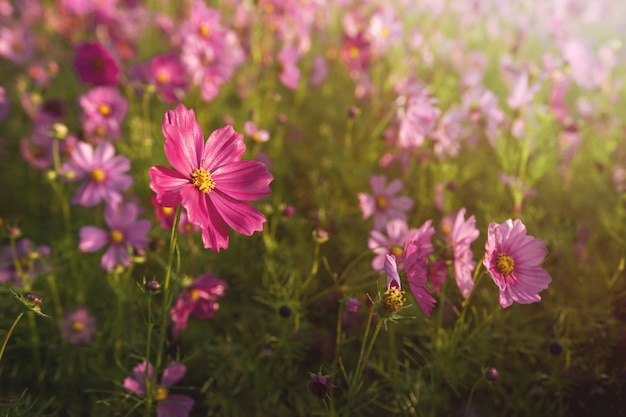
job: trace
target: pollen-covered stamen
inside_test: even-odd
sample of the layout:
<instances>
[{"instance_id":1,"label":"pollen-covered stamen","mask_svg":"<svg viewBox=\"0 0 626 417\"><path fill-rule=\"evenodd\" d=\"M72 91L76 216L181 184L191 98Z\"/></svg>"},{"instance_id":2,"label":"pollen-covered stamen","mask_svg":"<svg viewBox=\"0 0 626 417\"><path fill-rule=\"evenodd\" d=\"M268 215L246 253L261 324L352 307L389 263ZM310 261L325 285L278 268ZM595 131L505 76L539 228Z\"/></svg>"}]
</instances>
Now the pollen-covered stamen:
<instances>
[{"instance_id":1,"label":"pollen-covered stamen","mask_svg":"<svg viewBox=\"0 0 626 417\"><path fill-rule=\"evenodd\" d=\"M169 80L169 74L164 71L158 71L155 78L156 78L157 83L162 84L164 84L168 82Z\"/></svg>"},{"instance_id":2,"label":"pollen-covered stamen","mask_svg":"<svg viewBox=\"0 0 626 417\"><path fill-rule=\"evenodd\" d=\"M387 198L383 196L380 196L376 198L376 207L381 210L386 208L388 205L388 200Z\"/></svg>"},{"instance_id":3,"label":"pollen-covered stamen","mask_svg":"<svg viewBox=\"0 0 626 417\"><path fill-rule=\"evenodd\" d=\"M404 252L403 248L401 246L393 245L391 248L391 253L397 258L395 259L400 259L402 256Z\"/></svg>"},{"instance_id":4,"label":"pollen-covered stamen","mask_svg":"<svg viewBox=\"0 0 626 417\"><path fill-rule=\"evenodd\" d=\"M211 29L209 25L206 23L202 23L198 28L198 32L201 37L207 38L209 37L211 33Z\"/></svg>"},{"instance_id":5,"label":"pollen-covered stamen","mask_svg":"<svg viewBox=\"0 0 626 417\"><path fill-rule=\"evenodd\" d=\"M110 105L105 103L98 105L98 111L102 116L106 116L110 115L112 110Z\"/></svg>"},{"instance_id":6,"label":"pollen-covered stamen","mask_svg":"<svg viewBox=\"0 0 626 417\"><path fill-rule=\"evenodd\" d=\"M106 178L106 174L102 169L98 168L96 168L91 171L90 175L93 180L98 183L103 182Z\"/></svg>"},{"instance_id":7,"label":"pollen-covered stamen","mask_svg":"<svg viewBox=\"0 0 626 417\"><path fill-rule=\"evenodd\" d=\"M398 287L392 287L383 294L381 301L381 306L385 312L389 313L393 313L397 312L401 308L402 308L406 300L403 296L404 292L399 290Z\"/></svg>"},{"instance_id":8,"label":"pollen-covered stamen","mask_svg":"<svg viewBox=\"0 0 626 417\"><path fill-rule=\"evenodd\" d=\"M168 389L163 387L158 387L153 393L153 399L157 401L161 401L165 400L168 396Z\"/></svg>"},{"instance_id":9,"label":"pollen-covered stamen","mask_svg":"<svg viewBox=\"0 0 626 417\"><path fill-rule=\"evenodd\" d=\"M353 59L355 59L359 57L360 53L359 49L356 47L350 47L348 53L349 57Z\"/></svg>"},{"instance_id":10,"label":"pollen-covered stamen","mask_svg":"<svg viewBox=\"0 0 626 417\"><path fill-rule=\"evenodd\" d=\"M496 260L496 266L498 270L505 276L509 276L514 270L514 259L509 256L505 254L498 254Z\"/></svg>"},{"instance_id":11,"label":"pollen-covered stamen","mask_svg":"<svg viewBox=\"0 0 626 417\"><path fill-rule=\"evenodd\" d=\"M81 321L74 321L71 327L72 331L77 332L82 332L85 328L85 324Z\"/></svg>"},{"instance_id":12,"label":"pollen-covered stamen","mask_svg":"<svg viewBox=\"0 0 626 417\"><path fill-rule=\"evenodd\" d=\"M124 235L121 231L117 230L112 230L110 233L110 239L111 243L123 243L124 241Z\"/></svg>"},{"instance_id":13,"label":"pollen-covered stamen","mask_svg":"<svg viewBox=\"0 0 626 417\"><path fill-rule=\"evenodd\" d=\"M200 297L200 291L196 290L198 289L192 288L194 289L189 290L189 297L190 297L192 301L197 301Z\"/></svg>"},{"instance_id":14,"label":"pollen-covered stamen","mask_svg":"<svg viewBox=\"0 0 626 417\"><path fill-rule=\"evenodd\" d=\"M210 172L202 168L199 168L191 174L191 183L198 188L198 190L204 193L208 193L215 188L215 183L211 176Z\"/></svg>"}]
</instances>

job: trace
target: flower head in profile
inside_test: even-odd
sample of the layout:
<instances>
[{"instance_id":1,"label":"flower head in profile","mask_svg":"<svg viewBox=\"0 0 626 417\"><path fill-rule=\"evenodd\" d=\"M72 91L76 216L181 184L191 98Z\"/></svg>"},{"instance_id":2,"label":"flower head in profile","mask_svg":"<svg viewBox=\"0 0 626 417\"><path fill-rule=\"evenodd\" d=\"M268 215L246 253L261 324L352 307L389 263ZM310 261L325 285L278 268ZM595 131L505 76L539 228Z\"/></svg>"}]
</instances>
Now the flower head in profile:
<instances>
[{"instance_id":1,"label":"flower head in profile","mask_svg":"<svg viewBox=\"0 0 626 417\"><path fill-rule=\"evenodd\" d=\"M71 161L66 163L62 167L61 172L65 179L70 182L85 181L77 190L71 200L73 204L89 207L97 205L102 201L112 204L116 204L122 201L122 193L132 185L133 179L125 173L130 170L130 160L122 155L115 155L115 150L112 144L108 142L102 142L95 147L85 142L79 142L71 154Z\"/></svg>"},{"instance_id":2,"label":"flower head in profile","mask_svg":"<svg viewBox=\"0 0 626 417\"><path fill-rule=\"evenodd\" d=\"M91 344L96 328L96 320L86 307L79 307L66 315L61 332L62 337L72 345L87 345Z\"/></svg>"},{"instance_id":3,"label":"flower head in profile","mask_svg":"<svg viewBox=\"0 0 626 417\"><path fill-rule=\"evenodd\" d=\"M210 272L199 276L185 288L170 311L171 317L174 324L173 331L173 336L177 337L180 331L186 328L191 314L200 319L207 319L212 317L219 308L217 300L223 296L228 285L223 281L214 277Z\"/></svg>"},{"instance_id":4,"label":"flower head in profile","mask_svg":"<svg viewBox=\"0 0 626 417\"><path fill-rule=\"evenodd\" d=\"M160 382L156 380L154 370L151 364L144 361L136 365L132 370L132 375L124 379L123 386L127 391L142 397L147 395L149 391L152 397L157 403L157 417L188 417L194 405L194 401L190 396L170 393L170 388L181 380L184 376L187 368L182 364L172 361L169 365L163 372Z\"/></svg>"},{"instance_id":5,"label":"flower head in profile","mask_svg":"<svg viewBox=\"0 0 626 417\"><path fill-rule=\"evenodd\" d=\"M73 61L73 66L77 73L79 80L85 84L98 86L103 85L118 85L118 76L120 72L120 67L109 51L100 43L96 41L97 42L85 42L78 45L75 50L75 57Z\"/></svg>"},{"instance_id":6,"label":"flower head in profile","mask_svg":"<svg viewBox=\"0 0 626 417\"><path fill-rule=\"evenodd\" d=\"M463 297L467 298L474 286L472 278L472 272L476 265L471 248L471 243L478 238L479 232L475 225L476 220L472 214L466 221L465 218L466 208L461 208L457 214L452 227L451 236L452 249L454 254L454 266L456 283Z\"/></svg>"},{"instance_id":7,"label":"flower head in profile","mask_svg":"<svg viewBox=\"0 0 626 417\"><path fill-rule=\"evenodd\" d=\"M493 223L489 224L487 240L485 244L486 253L483 264L500 290L499 301L502 308L507 308L514 302L522 304L528 304L540 301L539 292L548 288L551 281L550 275L540 265L546 256L546 244L542 241L526 234L526 228L519 218L514 221L510 219L501 224Z\"/></svg>"},{"instance_id":8,"label":"flower head in profile","mask_svg":"<svg viewBox=\"0 0 626 417\"><path fill-rule=\"evenodd\" d=\"M161 166L154 166L149 169L150 187L156 194L157 202L164 207L174 207L181 203L186 210L190 222L201 227L204 246L218 252L229 245L228 226L240 233L250 236L256 231L261 231L266 220L263 214L247 203L262 198L270 193L269 183L274 179L262 162L240 159L246 148L242 135L238 133L229 125L212 132L205 143L202 131L196 120L194 111L186 109L181 103L175 110L166 111L162 126L165 142L164 146L167 159L174 169Z\"/></svg>"},{"instance_id":9,"label":"flower head in profile","mask_svg":"<svg viewBox=\"0 0 626 417\"><path fill-rule=\"evenodd\" d=\"M387 222L386 229L387 235L377 230L371 230L368 242L368 247L377 255L371 260L372 270L384 272L385 256L388 254L393 254L401 262L405 243L407 235L417 229L409 229L405 220L395 218Z\"/></svg>"},{"instance_id":10,"label":"flower head in profile","mask_svg":"<svg viewBox=\"0 0 626 417\"><path fill-rule=\"evenodd\" d=\"M110 245L101 260L101 267L109 273L119 266L129 267L132 263L130 250L141 250L148 246L150 240L146 235L152 226L148 220L137 220L139 209L135 203L129 202L124 204L106 204L104 211L104 219L110 229L106 230L93 226L83 226L79 232L79 249L83 252L96 252L108 244Z\"/></svg>"},{"instance_id":11,"label":"flower head in profile","mask_svg":"<svg viewBox=\"0 0 626 417\"><path fill-rule=\"evenodd\" d=\"M395 194L402 190L403 186L400 180L396 179L392 181L389 185L386 185L387 179L385 176L372 176L369 181L374 194L359 193L358 196L360 202L360 206L364 220L374 215L374 229L381 230L386 226L388 220L396 218L406 220L406 211L410 210L413 206L413 200L409 197L395 197Z\"/></svg>"}]
</instances>

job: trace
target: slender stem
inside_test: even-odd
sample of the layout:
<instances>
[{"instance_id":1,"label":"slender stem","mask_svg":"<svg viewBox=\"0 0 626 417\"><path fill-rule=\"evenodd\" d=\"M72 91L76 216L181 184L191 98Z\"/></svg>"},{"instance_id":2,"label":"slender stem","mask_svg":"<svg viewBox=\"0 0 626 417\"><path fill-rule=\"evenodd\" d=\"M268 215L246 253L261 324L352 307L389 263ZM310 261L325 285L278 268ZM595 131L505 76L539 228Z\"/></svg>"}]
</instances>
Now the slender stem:
<instances>
[{"instance_id":1,"label":"slender stem","mask_svg":"<svg viewBox=\"0 0 626 417\"><path fill-rule=\"evenodd\" d=\"M0 348L0 362L1 360L3 355L6 347L11 336L15 328L20 320L24 314L24 312L21 312L16 318L8 331Z\"/></svg>"}]
</instances>

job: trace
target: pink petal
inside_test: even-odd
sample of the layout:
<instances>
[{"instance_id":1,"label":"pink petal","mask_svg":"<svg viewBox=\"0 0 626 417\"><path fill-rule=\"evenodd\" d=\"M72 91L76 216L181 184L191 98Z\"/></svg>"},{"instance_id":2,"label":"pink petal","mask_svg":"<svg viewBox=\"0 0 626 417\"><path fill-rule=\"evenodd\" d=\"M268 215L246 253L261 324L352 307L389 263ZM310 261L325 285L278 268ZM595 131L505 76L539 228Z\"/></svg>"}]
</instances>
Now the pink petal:
<instances>
[{"instance_id":1,"label":"pink petal","mask_svg":"<svg viewBox=\"0 0 626 417\"><path fill-rule=\"evenodd\" d=\"M358 196L360 207L363 214L362 219L366 219L373 215L376 211L376 202L375 198L368 194L360 192Z\"/></svg>"},{"instance_id":2,"label":"pink petal","mask_svg":"<svg viewBox=\"0 0 626 417\"><path fill-rule=\"evenodd\" d=\"M426 316L430 317L432 311L436 302L436 301L432 296L425 286L421 285L412 285L409 280L409 285L411 292L416 300L418 304L425 314Z\"/></svg>"},{"instance_id":3,"label":"pink petal","mask_svg":"<svg viewBox=\"0 0 626 417\"><path fill-rule=\"evenodd\" d=\"M385 257L384 268L388 275L387 278L387 289L391 289L393 287L397 287L399 291L401 288L401 281L398 273L396 259L394 255L387 254Z\"/></svg>"},{"instance_id":4,"label":"pink petal","mask_svg":"<svg viewBox=\"0 0 626 417\"><path fill-rule=\"evenodd\" d=\"M100 203L102 199L99 185L92 181L88 181L80 186L75 192L72 198L71 203L77 205L85 207L92 207Z\"/></svg>"},{"instance_id":5,"label":"pink petal","mask_svg":"<svg viewBox=\"0 0 626 417\"><path fill-rule=\"evenodd\" d=\"M179 104L176 109L167 111L163 119L162 130L165 137L165 153L169 163L179 172L184 175L189 175L199 168L203 151L204 141L202 131L196 120L194 110L187 110L183 104Z\"/></svg>"},{"instance_id":6,"label":"pink petal","mask_svg":"<svg viewBox=\"0 0 626 417\"><path fill-rule=\"evenodd\" d=\"M90 226L85 226L80 229L79 234L79 249L83 252L94 252L99 250L106 245L109 241L109 233L106 231L96 227Z\"/></svg>"},{"instance_id":7,"label":"pink petal","mask_svg":"<svg viewBox=\"0 0 626 417\"><path fill-rule=\"evenodd\" d=\"M202 167L212 172L223 165L239 161L246 149L242 134L235 132L232 126L225 126L212 132L207 140L202 157Z\"/></svg>"},{"instance_id":8,"label":"pink petal","mask_svg":"<svg viewBox=\"0 0 626 417\"><path fill-rule=\"evenodd\" d=\"M93 155L92 163L96 166L102 167L110 159L115 155L115 150L113 146L110 142L105 142L100 143L96 148Z\"/></svg>"},{"instance_id":9,"label":"pink petal","mask_svg":"<svg viewBox=\"0 0 626 417\"><path fill-rule=\"evenodd\" d=\"M186 177L174 170L161 166L153 166L148 171L151 180L149 186L156 194L157 202L161 205L167 207L174 207L181 203L179 192L183 186L190 183L190 177Z\"/></svg>"},{"instance_id":10,"label":"pink petal","mask_svg":"<svg viewBox=\"0 0 626 417\"><path fill-rule=\"evenodd\" d=\"M162 386L167 388L179 382L183 377L186 371L185 365L173 362L171 362L169 366L164 370L161 382Z\"/></svg>"},{"instance_id":11,"label":"pink petal","mask_svg":"<svg viewBox=\"0 0 626 417\"><path fill-rule=\"evenodd\" d=\"M123 385L126 390L137 395L141 396L146 394L145 388L145 384L139 382L131 377L126 377L124 380Z\"/></svg>"},{"instance_id":12,"label":"pink petal","mask_svg":"<svg viewBox=\"0 0 626 417\"><path fill-rule=\"evenodd\" d=\"M372 176L370 179L370 185L373 192L376 195L382 194L385 187L386 180L386 176Z\"/></svg>"},{"instance_id":13,"label":"pink petal","mask_svg":"<svg viewBox=\"0 0 626 417\"><path fill-rule=\"evenodd\" d=\"M223 165L211 173L212 177L216 184L217 189L227 195L235 199L246 201L257 200L266 196L270 193L269 183L273 180L273 176L269 173L263 163L256 161L243 160Z\"/></svg>"},{"instance_id":14,"label":"pink petal","mask_svg":"<svg viewBox=\"0 0 626 417\"><path fill-rule=\"evenodd\" d=\"M189 221L194 224L204 227L212 222L212 218L207 207L206 195L191 184L187 184L180 188L180 197L184 208L186 209Z\"/></svg>"},{"instance_id":15,"label":"pink petal","mask_svg":"<svg viewBox=\"0 0 626 417\"><path fill-rule=\"evenodd\" d=\"M208 198L222 218L231 228L240 233L248 236L252 235L255 231L262 231L264 222L266 221L265 216L256 209L247 203L236 200L227 195L223 194L220 190L215 189Z\"/></svg>"},{"instance_id":16,"label":"pink petal","mask_svg":"<svg viewBox=\"0 0 626 417\"><path fill-rule=\"evenodd\" d=\"M85 171L90 171L94 167L93 160L93 147L87 143L83 142L78 142L72 153L71 157L76 166Z\"/></svg>"},{"instance_id":17,"label":"pink petal","mask_svg":"<svg viewBox=\"0 0 626 417\"><path fill-rule=\"evenodd\" d=\"M102 257L101 261L101 265L104 270L108 272L114 271L112 270L121 265L126 267L130 266L131 262L128 252L127 248L123 245L119 244L112 244L107 250Z\"/></svg>"},{"instance_id":18,"label":"pink petal","mask_svg":"<svg viewBox=\"0 0 626 417\"><path fill-rule=\"evenodd\" d=\"M398 179L394 179L386 188L384 192L385 195L390 196L395 194L403 189L403 185L401 181Z\"/></svg>"},{"instance_id":19,"label":"pink petal","mask_svg":"<svg viewBox=\"0 0 626 417\"><path fill-rule=\"evenodd\" d=\"M188 417L194 405L194 400L188 396L176 394L171 394L164 400L159 402L157 410L157 417Z\"/></svg>"}]
</instances>

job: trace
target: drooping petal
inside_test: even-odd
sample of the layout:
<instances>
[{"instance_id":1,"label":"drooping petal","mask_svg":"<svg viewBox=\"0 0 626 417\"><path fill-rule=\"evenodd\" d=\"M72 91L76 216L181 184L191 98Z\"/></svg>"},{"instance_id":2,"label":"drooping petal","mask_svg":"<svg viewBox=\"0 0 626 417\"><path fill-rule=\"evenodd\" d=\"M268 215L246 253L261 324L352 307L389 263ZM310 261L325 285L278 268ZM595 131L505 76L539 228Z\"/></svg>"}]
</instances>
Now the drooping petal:
<instances>
[{"instance_id":1,"label":"drooping petal","mask_svg":"<svg viewBox=\"0 0 626 417\"><path fill-rule=\"evenodd\" d=\"M211 173L212 177L216 184L216 188L225 194L237 200L250 201L257 200L266 196L271 192L269 185L274 178L267 170L264 164L257 161L242 160L223 165Z\"/></svg>"},{"instance_id":2,"label":"drooping petal","mask_svg":"<svg viewBox=\"0 0 626 417\"><path fill-rule=\"evenodd\" d=\"M119 244L112 244L103 255L101 261L101 265L104 270L108 272L112 272L117 266L123 266L127 267L131 265L131 260L129 256L127 248L123 245Z\"/></svg>"},{"instance_id":3,"label":"drooping petal","mask_svg":"<svg viewBox=\"0 0 626 417\"><path fill-rule=\"evenodd\" d=\"M240 160L246 148L242 134L236 132L232 126L225 126L212 132L207 140L202 157L202 167L212 172L223 165L235 162Z\"/></svg>"},{"instance_id":4,"label":"drooping petal","mask_svg":"<svg viewBox=\"0 0 626 417\"><path fill-rule=\"evenodd\" d=\"M263 224L266 220L264 215L256 209L247 203L235 200L229 196L224 194L219 190L215 189L207 199L212 203L222 219L233 229L238 232L245 235L250 236L256 231L263 231Z\"/></svg>"},{"instance_id":5,"label":"drooping petal","mask_svg":"<svg viewBox=\"0 0 626 417\"><path fill-rule=\"evenodd\" d=\"M183 377L186 371L185 365L175 362L171 362L169 366L164 370L161 382L162 386L167 388L179 382Z\"/></svg>"},{"instance_id":6,"label":"drooping petal","mask_svg":"<svg viewBox=\"0 0 626 417\"><path fill-rule=\"evenodd\" d=\"M190 184L190 178L183 175L169 168L161 166L153 166L148 171L150 178L150 187L156 194L157 202L161 205L167 207L174 207L180 204L180 190L185 185Z\"/></svg>"},{"instance_id":7,"label":"drooping petal","mask_svg":"<svg viewBox=\"0 0 626 417\"><path fill-rule=\"evenodd\" d=\"M362 219L366 219L373 215L376 211L376 201L374 197L368 194L360 192L358 196L360 208L362 212Z\"/></svg>"},{"instance_id":8,"label":"drooping petal","mask_svg":"<svg viewBox=\"0 0 626 417\"><path fill-rule=\"evenodd\" d=\"M88 181L83 184L77 188L71 200L71 204L78 205L85 207L92 207L96 205L101 202L101 198L100 188L97 183L92 181Z\"/></svg>"},{"instance_id":9,"label":"drooping petal","mask_svg":"<svg viewBox=\"0 0 626 417\"><path fill-rule=\"evenodd\" d=\"M83 252L94 252L99 250L106 245L109 241L109 233L106 231L96 227L92 226L85 226L80 229L79 234L79 249Z\"/></svg>"},{"instance_id":10,"label":"drooping petal","mask_svg":"<svg viewBox=\"0 0 626 417\"><path fill-rule=\"evenodd\" d=\"M146 247L150 243L150 239L145 235L151 230L151 224L149 220L140 220L128 226L125 231L126 241L132 245L136 249L141 249Z\"/></svg>"},{"instance_id":11,"label":"drooping petal","mask_svg":"<svg viewBox=\"0 0 626 417\"><path fill-rule=\"evenodd\" d=\"M387 273L387 290L391 289L392 287L396 287L401 291L401 282L397 268L396 259L394 255L386 254L385 259L384 268Z\"/></svg>"},{"instance_id":12,"label":"drooping petal","mask_svg":"<svg viewBox=\"0 0 626 417\"><path fill-rule=\"evenodd\" d=\"M424 285L412 285L411 281L409 281L409 287L416 301L427 317L430 317L432 311L436 302L428 290Z\"/></svg>"},{"instance_id":13,"label":"drooping petal","mask_svg":"<svg viewBox=\"0 0 626 417\"><path fill-rule=\"evenodd\" d=\"M162 130L165 137L164 147L167 160L178 172L184 175L189 175L199 168L203 151L204 141L202 130L196 120L194 110L185 108L184 104L179 104L175 110L170 110L165 113L162 124Z\"/></svg>"},{"instance_id":14,"label":"drooping petal","mask_svg":"<svg viewBox=\"0 0 626 417\"><path fill-rule=\"evenodd\" d=\"M166 399L158 403L157 413L157 417L188 417L194 405L194 400L189 396L177 394L169 394Z\"/></svg>"},{"instance_id":15,"label":"drooping petal","mask_svg":"<svg viewBox=\"0 0 626 417\"><path fill-rule=\"evenodd\" d=\"M182 204L187 212L189 221L194 224L204 227L213 221L210 214L208 211L206 202L205 193L199 191L196 187L191 184L186 184L180 188L180 195Z\"/></svg>"}]
</instances>

